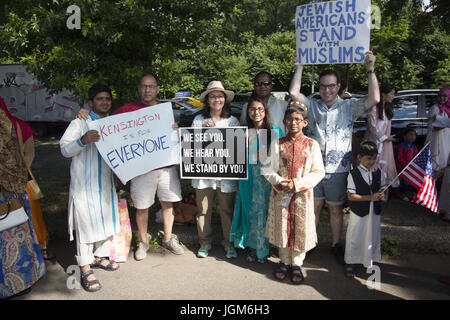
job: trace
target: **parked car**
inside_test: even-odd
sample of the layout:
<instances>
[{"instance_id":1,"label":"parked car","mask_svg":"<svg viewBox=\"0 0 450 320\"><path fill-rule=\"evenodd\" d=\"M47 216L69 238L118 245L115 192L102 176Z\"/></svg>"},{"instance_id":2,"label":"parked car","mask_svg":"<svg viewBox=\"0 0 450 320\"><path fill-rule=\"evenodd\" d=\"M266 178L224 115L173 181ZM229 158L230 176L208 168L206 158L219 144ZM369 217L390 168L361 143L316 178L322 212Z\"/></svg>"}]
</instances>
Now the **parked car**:
<instances>
[{"instance_id":1,"label":"parked car","mask_svg":"<svg viewBox=\"0 0 450 320\"><path fill-rule=\"evenodd\" d=\"M246 104L247 104L250 98L251 94L251 92L247 92L245 93L239 93L235 94L233 101L230 103L231 111L232 115L239 119L242 111L242 107Z\"/></svg>"},{"instance_id":2,"label":"parked car","mask_svg":"<svg viewBox=\"0 0 450 320\"><path fill-rule=\"evenodd\" d=\"M193 105L195 107L203 107L204 105L204 103L197 99L192 97L187 97L187 96L185 97L175 97L171 100L173 100L189 104Z\"/></svg>"},{"instance_id":3,"label":"parked car","mask_svg":"<svg viewBox=\"0 0 450 320\"><path fill-rule=\"evenodd\" d=\"M179 127L190 127L195 116L202 113L203 109L201 108L195 107L190 104L185 103L174 100L167 99L159 100L161 103L168 102L172 102L172 109L174 114L175 120L178 123Z\"/></svg>"}]
</instances>

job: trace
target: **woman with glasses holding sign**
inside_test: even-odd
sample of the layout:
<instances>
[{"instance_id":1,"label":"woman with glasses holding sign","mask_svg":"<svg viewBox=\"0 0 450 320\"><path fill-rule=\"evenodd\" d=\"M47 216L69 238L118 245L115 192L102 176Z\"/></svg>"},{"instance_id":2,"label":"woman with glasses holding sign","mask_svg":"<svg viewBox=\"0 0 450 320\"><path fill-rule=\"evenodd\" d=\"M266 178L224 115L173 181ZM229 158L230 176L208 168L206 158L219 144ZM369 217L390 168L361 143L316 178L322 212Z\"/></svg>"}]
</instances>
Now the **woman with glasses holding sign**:
<instances>
[{"instance_id":1,"label":"woman with glasses holding sign","mask_svg":"<svg viewBox=\"0 0 450 320\"><path fill-rule=\"evenodd\" d=\"M244 249L250 247L250 252L247 257L248 262L252 262L256 260L263 264L269 253L269 244L268 239L265 235L265 231L271 186L261 173L262 164L269 165L273 163L270 159L270 148L272 140L276 139L283 135L281 128L277 126L272 125L266 102L254 94L249 101L246 115L249 131L249 141L248 180L240 180L230 236L230 241L234 243L235 247Z\"/></svg>"},{"instance_id":2,"label":"woman with glasses holding sign","mask_svg":"<svg viewBox=\"0 0 450 320\"><path fill-rule=\"evenodd\" d=\"M197 227L200 246L197 256L201 258L207 257L212 243L212 232L211 219L215 200L216 198L218 203L217 208L220 214L223 234L222 246L224 246L227 258L236 258L237 254L232 244L228 241L231 227L236 196L237 186L237 181L233 180L197 179L192 179L192 185L196 190L196 198L198 210L197 221ZM234 97L234 91L225 90L220 81L211 81L208 85L206 90L200 96L199 100L205 103L203 113L196 116L193 121L192 127L218 127L222 128L227 127L239 126L239 120L231 115L230 103Z\"/></svg>"}]
</instances>

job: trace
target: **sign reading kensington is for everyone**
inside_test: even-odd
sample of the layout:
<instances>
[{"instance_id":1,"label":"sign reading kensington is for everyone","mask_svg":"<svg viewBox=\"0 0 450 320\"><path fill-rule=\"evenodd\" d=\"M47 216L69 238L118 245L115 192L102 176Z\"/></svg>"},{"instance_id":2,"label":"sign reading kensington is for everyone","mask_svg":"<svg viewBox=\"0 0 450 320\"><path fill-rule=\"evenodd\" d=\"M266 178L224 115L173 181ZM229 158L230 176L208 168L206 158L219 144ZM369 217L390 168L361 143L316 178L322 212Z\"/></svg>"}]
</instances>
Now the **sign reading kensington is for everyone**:
<instances>
[{"instance_id":1,"label":"sign reading kensington is for everyone","mask_svg":"<svg viewBox=\"0 0 450 320\"><path fill-rule=\"evenodd\" d=\"M181 178L190 179L247 179L247 150L248 138L247 127L239 127L217 128L180 128L179 130L181 145L181 157L180 168Z\"/></svg>"},{"instance_id":2,"label":"sign reading kensington is for everyone","mask_svg":"<svg viewBox=\"0 0 450 320\"><path fill-rule=\"evenodd\" d=\"M298 6L296 10L295 22L296 30L296 46L299 63L303 65L326 64L359 63L364 61L365 52L369 50L371 21L371 0L340 0L338 1L316 2L305 5Z\"/></svg>"},{"instance_id":3,"label":"sign reading kensington is for everyone","mask_svg":"<svg viewBox=\"0 0 450 320\"><path fill-rule=\"evenodd\" d=\"M89 129L99 131L100 139L96 144L97 149L104 160L124 184L136 176L141 175L155 169L179 163L179 143L177 131L173 129L174 119L171 103L164 103L140 109L136 111L110 116L89 123Z\"/></svg>"}]
</instances>

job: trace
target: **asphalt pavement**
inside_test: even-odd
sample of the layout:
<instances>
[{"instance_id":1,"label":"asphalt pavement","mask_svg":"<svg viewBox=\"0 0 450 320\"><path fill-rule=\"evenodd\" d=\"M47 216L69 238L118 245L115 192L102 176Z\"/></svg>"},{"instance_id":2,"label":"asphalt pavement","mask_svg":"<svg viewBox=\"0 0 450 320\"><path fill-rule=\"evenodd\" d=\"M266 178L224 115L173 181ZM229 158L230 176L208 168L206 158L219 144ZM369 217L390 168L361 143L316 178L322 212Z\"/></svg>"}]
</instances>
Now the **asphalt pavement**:
<instances>
[{"instance_id":1,"label":"asphalt pavement","mask_svg":"<svg viewBox=\"0 0 450 320\"><path fill-rule=\"evenodd\" d=\"M176 256L163 248L151 248L145 260L135 261L131 251L128 261L120 264L120 270L112 272L96 269L94 273L104 288L96 293L89 293L78 287L74 279L75 275L70 276L67 271L76 270L74 256L75 250L73 242L62 240L52 242L50 248L58 257L52 261L46 261L47 273L41 280L36 283L28 294L13 299L20 300L161 300L196 301L219 300L223 301L236 300L273 300L277 301L292 300L370 300L431 299L446 300L450 299L450 287L439 282L438 278L442 276L450 276L450 255L424 255L412 253L398 259L386 260L377 265L380 272L367 273L362 267L354 279L345 278L342 266L337 263L326 244L321 244L305 261L303 269L306 278L304 284L297 286L291 284L288 278L281 282L274 279L272 274L279 260L275 255L271 256L266 263L248 262L244 251L238 250L238 259L226 259L224 250L219 244L220 238L215 238L212 250L207 258L197 258L195 254L198 249L195 226L176 226L174 230L185 247L185 254ZM220 225L215 225L216 230L220 232ZM154 236L156 228L150 230Z\"/></svg>"}]
</instances>

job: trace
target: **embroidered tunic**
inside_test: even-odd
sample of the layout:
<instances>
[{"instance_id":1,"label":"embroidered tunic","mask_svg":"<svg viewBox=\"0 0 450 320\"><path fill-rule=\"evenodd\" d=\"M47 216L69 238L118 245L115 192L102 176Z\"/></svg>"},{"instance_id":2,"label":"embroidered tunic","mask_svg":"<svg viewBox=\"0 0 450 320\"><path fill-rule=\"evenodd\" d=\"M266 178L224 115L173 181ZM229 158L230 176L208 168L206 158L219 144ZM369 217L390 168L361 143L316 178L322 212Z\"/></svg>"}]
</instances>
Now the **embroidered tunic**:
<instances>
[{"instance_id":1,"label":"embroidered tunic","mask_svg":"<svg viewBox=\"0 0 450 320\"><path fill-rule=\"evenodd\" d=\"M80 139L89 129L87 124L94 119L91 111L90 119L86 121L78 119L73 120L69 125L60 141L60 146L63 156L72 158L70 173L71 173L68 208L68 219L70 240L73 241L73 231L76 226L79 229L80 243L92 243L104 240L110 236L120 232L120 224L118 212L118 201L113 179L113 173L98 152L94 143L83 145Z\"/></svg>"},{"instance_id":2,"label":"embroidered tunic","mask_svg":"<svg viewBox=\"0 0 450 320\"><path fill-rule=\"evenodd\" d=\"M271 243L280 248L288 248L302 253L306 252L316 246L317 240L314 209L313 187L324 177L325 173L322 157L319 145L316 141L303 135L295 139L288 136L280 138L279 145L279 167L277 171L270 169L264 172L265 177L273 186L270 197L268 216L266 227L266 235ZM282 200L286 193L281 190L280 183L287 179L293 179L295 191L287 207L283 206Z\"/></svg>"}]
</instances>

